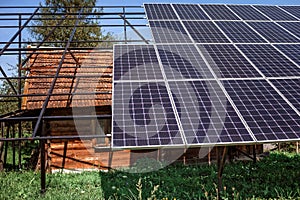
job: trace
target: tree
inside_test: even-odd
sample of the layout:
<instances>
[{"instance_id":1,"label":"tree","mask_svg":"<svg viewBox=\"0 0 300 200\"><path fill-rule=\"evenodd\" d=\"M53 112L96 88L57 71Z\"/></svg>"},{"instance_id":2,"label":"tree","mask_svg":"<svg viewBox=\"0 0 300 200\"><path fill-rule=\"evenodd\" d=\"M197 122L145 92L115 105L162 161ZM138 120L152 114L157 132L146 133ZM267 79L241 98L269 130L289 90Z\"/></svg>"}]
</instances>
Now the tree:
<instances>
[{"instance_id":1,"label":"tree","mask_svg":"<svg viewBox=\"0 0 300 200\"><path fill-rule=\"evenodd\" d=\"M112 33L104 33L99 26L99 22L100 16L95 14L102 12L102 10L94 8L97 0L45 0L43 7L41 10L41 15L34 22L34 27L30 29L31 35L38 41L42 41L49 34L53 27L57 26L55 30L47 40L48 42L54 41L57 43L51 43L50 46L60 47L65 45L66 41L68 41L74 25L77 19L77 13L83 8L81 18L71 44L70 47L92 47L99 46L99 43L94 41L105 40L109 40L113 39ZM62 20L65 16L66 14L66 19Z\"/></svg>"},{"instance_id":2,"label":"tree","mask_svg":"<svg viewBox=\"0 0 300 200\"><path fill-rule=\"evenodd\" d=\"M4 80L0 82L0 94L3 95L7 95L7 97L0 97L0 115L1 115L18 110L18 98L14 97L9 97L9 95L15 95L15 94L12 88L9 83L5 80ZM7 70L12 71L12 77L17 77L16 73L15 73L17 70L17 66L15 66L8 64L10 68ZM13 85L16 90L17 90L18 86L18 80L16 79L10 79L11 84ZM23 80L21 83L21 88L23 88L24 82Z\"/></svg>"}]
</instances>

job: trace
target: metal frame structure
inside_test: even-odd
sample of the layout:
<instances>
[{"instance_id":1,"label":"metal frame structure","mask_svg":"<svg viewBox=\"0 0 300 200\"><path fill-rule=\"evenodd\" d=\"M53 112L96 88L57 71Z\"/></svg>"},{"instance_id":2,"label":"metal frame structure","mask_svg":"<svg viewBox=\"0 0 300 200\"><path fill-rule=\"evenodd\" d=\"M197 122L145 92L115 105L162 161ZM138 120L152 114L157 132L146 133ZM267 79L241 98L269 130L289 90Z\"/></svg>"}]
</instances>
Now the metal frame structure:
<instances>
[{"instance_id":1,"label":"metal frame structure","mask_svg":"<svg viewBox=\"0 0 300 200\"><path fill-rule=\"evenodd\" d=\"M87 139L104 138L104 135L66 136L49 136L45 135L45 131L44 122L55 120L68 120L72 119L85 120L94 118L101 119L109 119L112 115L99 115L93 116L87 115L65 116L48 116L46 112L50 98L54 96L73 95L87 95L96 93L71 93L53 93L58 78L68 78L68 76L60 76L59 73L63 65L66 54L76 50L86 51L96 49L93 47L72 47L71 43L82 43L91 42L100 44L105 43L138 43L147 44L150 42L139 32L139 28L147 28L144 11L141 6L99 6L93 7L101 12L85 12L85 8L81 8L78 13L64 13L60 12L54 13L41 13L42 6L35 7L29 6L0 6L0 28L1 32L13 29L17 31L8 41L0 41L0 45L3 46L0 52L0 58L6 56L16 56L18 71L17 76L8 75L7 71L0 65L0 82L6 81L14 93L8 94L0 94L0 103L17 102L18 106L18 110L8 113L0 113L1 132L0 143L0 155L4 155L3 161L4 169L7 161L8 143L12 142L13 160L13 168L21 168L21 142L38 140L40 146L41 192L46 192L45 145L47 140L56 139L63 139L67 141L77 139ZM23 75L22 71L33 54L40 50L48 50L57 50L62 52L62 56L54 76L31 76ZM87 27L79 24L82 16L93 16L88 19L97 20L98 24L90 25L101 27L102 29L117 28L123 31L123 39L83 41L73 41L74 34L78 29ZM28 29L36 27L43 28L43 26L35 25L33 20L54 20L56 16L62 18L56 25L51 26L51 30L45 38L41 41L33 41L25 37L27 33ZM41 78L51 78L53 79L47 92L42 94L22 94L22 81L29 79L39 79ZM47 97L40 110L36 111L22 110L22 97L35 97L42 96ZM67 41L48 41L48 39L58 28L68 28L72 31ZM32 132L30 137L24 137L24 131L21 124L26 122L32 123L33 127ZM127 32L131 29L140 39L130 39ZM71 19L76 22L72 25L62 25L62 22L67 19ZM63 44L62 47L53 47L49 46L58 43ZM23 46L27 44L31 44L35 46L34 48L27 48ZM78 75L82 78L94 77L90 75ZM97 92L97 94L109 94L109 92ZM106 50L109 48L103 47L99 47L100 50ZM18 164L15 158L18 151ZM66 142L64 148L64 156L66 153ZM17 87L12 83L17 80ZM76 57L72 55L73 59L77 62ZM26 10L34 10L31 12ZM18 133L16 137L15 131Z\"/></svg>"},{"instance_id":2,"label":"metal frame structure","mask_svg":"<svg viewBox=\"0 0 300 200\"><path fill-rule=\"evenodd\" d=\"M97 9L102 9L102 12L96 13L90 13L84 12L84 7L77 13L39 13L43 7L34 7L26 6L20 7L16 6L4 7L0 7L0 30L16 29L16 33L7 41L0 41L0 45L3 46L0 52L0 59L4 56L15 56L17 60L18 71L17 76L8 75L7 71L0 66L0 81L6 81L14 93L8 94L0 94L0 102L4 103L13 101L18 103L18 109L12 112L0 114L0 149L0 157L4 152L4 168L7 160L8 143L12 143L13 159L13 169L17 166L21 169L21 142L38 140L40 145L41 191L43 194L46 190L46 170L45 145L47 140L58 139L62 139L67 140L64 144L64 158L66 155L66 145L68 140L102 138L106 136L100 135L70 136L49 136L45 135L45 122L50 121L78 119L85 120L94 118L101 119L106 119L111 118L111 115L88 115L66 116L59 115L55 116L48 116L46 112L49 101L51 97L65 95L69 96L76 95L87 95L96 93L71 93L53 93L54 88L58 78L70 78L74 76L64 76L58 75L62 67L66 54L76 50L88 51L96 48L92 47L72 47L71 43L84 43L88 42L105 43L135 43L148 44L152 42L146 39L139 31L139 28L144 28L148 27L146 23L144 9L140 6L108 6L94 7ZM118 28L124 32L123 39L88 41L73 41L73 37L76 30L85 27L78 24L81 15L92 15L97 17L92 18L101 22L97 26L105 28ZM33 54L39 50L57 50L62 52L62 57L57 68L54 76L28 76L22 74L22 70ZM51 27L51 30L45 38L41 41L32 41L24 37L28 29L35 27L41 27L33 24L33 20L53 20L52 16L62 16L61 20L56 25ZM22 81L30 79L39 79L42 78L53 78L51 85L46 94L22 94ZM44 96L46 98L40 110L34 111L22 110L22 97L35 97ZM218 181L218 193L222 188L222 175L228 147L221 147L217 146ZM50 36L55 32L57 27L73 29L68 41L47 41ZM25 137L21 125L26 122L35 123L30 137ZM67 26L61 25L66 18L76 20L75 24L71 26ZM131 29L140 39L130 39L127 32ZM49 47L50 44L64 43L63 47ZM36 47L28 49L23 46L29 43ZM14 25L2 25L1 22L14 22ZM84 78L94 77L91 75L78 76ZM108 92L100 91L95 94L108 94ZM18 151L18 164L16 164L16 151ZM253 148L253 159L256 160L255 155L255 148ZM9 12L2 13L2 9L9 10ZM17 81L17 87L15 87L12 81ZM27 11L15 12L19 9L23 9ZM107 50L106 46L97 49ZM50 16L45 18L40 18L41 15ZM33 10L31 13L27 9ZM76 57L73 57L77 63Z\"/></svg>"}]
</instances>

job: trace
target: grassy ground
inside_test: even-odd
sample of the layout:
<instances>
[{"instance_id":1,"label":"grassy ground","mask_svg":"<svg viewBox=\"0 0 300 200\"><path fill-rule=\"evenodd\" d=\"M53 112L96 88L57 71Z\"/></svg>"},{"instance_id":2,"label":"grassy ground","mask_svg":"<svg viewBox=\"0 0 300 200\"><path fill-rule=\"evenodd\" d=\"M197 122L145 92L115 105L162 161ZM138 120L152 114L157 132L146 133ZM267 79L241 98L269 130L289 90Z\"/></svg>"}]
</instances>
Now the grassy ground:
<instances>
[{"instance_id":1,"label":"grassy ground","mask_svg":"<svg viewBox=\"0 0 300 200\"><path fill-rule=\"evenodd\" d=\"M112 171L107 173L101 172L87 172L80 174L55 174L47 175L47 186L48 190L44 196L39 193L39 175L32 172L8 172L0 173L0 199L75 199L140 199L141 195L143 199L162 199L166 200L177 199L216 199L216 167L204 165L190 166L177 165L167 167L158 171L149 173L135 174L118 171ZM227 164L224 173L224 190L221 196L225 199L300 199L300 155L281 153L273 153L269 156L256 164L249 162L240 162L232 164Z\"/></svg>"}]
</instances>

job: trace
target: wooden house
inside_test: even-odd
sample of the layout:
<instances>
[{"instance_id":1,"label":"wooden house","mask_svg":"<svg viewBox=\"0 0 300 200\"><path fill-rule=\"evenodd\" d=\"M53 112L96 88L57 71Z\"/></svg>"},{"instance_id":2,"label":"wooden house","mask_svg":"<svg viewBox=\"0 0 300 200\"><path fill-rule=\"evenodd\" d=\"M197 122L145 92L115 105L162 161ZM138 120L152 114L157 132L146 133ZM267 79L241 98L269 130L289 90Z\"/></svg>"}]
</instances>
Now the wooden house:
<instances>
[{"instance_id":1,"label":"wooden house","mask_svg":"<svg viewBox=\"0 0 300 200\"><path fill-rule=\"evenodd\" d=\"M111 118L99 119L95 118L83 120L56 120L54 116L91 115L111 115L112 89L112 76L113 52L106 50L78 50L66 53L63 63L60 63L63 55L63 51L47 49L42 48L35 52L31 57L27 64L26 70L28 74L28 78L25 83L24 92L27 96L23 98L22 109L34 111L38 113L42 108L56 73L58 77L47 106L46 114L53 117L53 119L46 121L44 125L46 134L51 136L92 135L101 133L109 136L111 128ZM139 159L145 157L163 160L170 158L175 158L184 162L189 161L193 162L199 158L199 149L189 149L139 150L131 151L127 150L115 152L105 151L95 151L94 146L109 146L110 138L109 137L102 139L76 140L52 140L47 142L48 164L50 170L60 169L106 168L111 167L128 166L133 164ZM210 161L216 155L214 150L201 159L203 161ZM243 146L239 148L251 154L253 147L247 146ZM262 152L262 146L258 146L257 152ZM59 65L62 68L57 72Z\"/></svg>"}]
</instances>

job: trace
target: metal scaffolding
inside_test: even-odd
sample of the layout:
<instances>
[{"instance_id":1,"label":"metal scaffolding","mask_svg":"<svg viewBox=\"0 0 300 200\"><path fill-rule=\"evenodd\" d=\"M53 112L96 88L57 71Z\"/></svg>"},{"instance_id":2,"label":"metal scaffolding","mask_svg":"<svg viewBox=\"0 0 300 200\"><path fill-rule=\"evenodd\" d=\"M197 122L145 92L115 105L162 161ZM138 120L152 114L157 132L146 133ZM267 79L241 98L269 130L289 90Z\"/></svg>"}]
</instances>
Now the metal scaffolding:
<instances>
[{"instance_id":1,"label":"metal scaffolding","mask_svg":"<svg viewBox=\"0 0 300 200\"><path fill-rule=\"evenodd\" d=\"M147 40L139 30L141 28L147 28L144 11L141 6L98 6L93 8L100 10L99 12L85 12L86 8L82 8L76 13L65 13L61 12L51 13L47 13L41 12L44 7L21 6L23 7L14 6L2 7L0 9L0 30L3 32L14 30L13 36L6 41L0 41L0 45L2 48L0 52L0 59L10 56L16 57L18 70L16 77L8 73L8 67L0 66L0 84L6 82L10 88L12 92L0 94L0 101L2 105L9 102L16 102L18 109L5 113L0 113L1 136L0 137L0 159L3 163L3 167L6 167L9 143L11 143L13 158L12 168L22 168L22 161L21 154L22 142L38 140L40 149L41 191L45 192L46 187L45 150L45 145L47 140L58 139L70 140L79 139L85 140L86 139L109 137L111 135L98 135L50 136L45 133L45 122L61 120L88 120L96 117L98 119L110 119L112 114L94 115L88 115L84 114L75 116L69 115L48 115L48 103L51 98L57 96L66 96L71 97L77 95L112 94L108 91L86 92L67 92L55 93L53 92L58 79L69 78L74 78L75 74L72 76L60 75L60 71L62 67L67 53L71 55L78 66L79 65L75 55L71 54L75 51L88 52L93 49L102 50L107 50L112 48L112 44L121 43L136 43L149 44L150 40ZM33 55L54 53L58 50L62 56L54 75L44 76L30 75L23 72L29 69L28 62ZM121 39L118 37L108 40L73 40L75 32L81 29L89 28L87 27L99 27L103 30L110 30L115 29L119 32L123 32ZM38 79L43 80L48 78L52 79L49 88L41 93L27 94L23 92L23 83L27 80ZM40 41L34 41L28 34L28 30L32 28L47 28L33 22L37 20L55 20L56 25L51 26L47 36ZM22 98L33 97L41 97L42 95L45 99L40 109L30 110L22 108ZM50 36L59 29L63 28L72 30L68 40L66 41L49 41ZM89 25L83 25L79 23L82 19L81 16L85 16L85 19L95 20L100 23ZM73 43L79 44L84 43L97 43L99 47L73 47ZM136 35L138 39L130 39L128 32L131 31ZM74 24L62 25L65 20L74 20ZM89 78L94 77L93 75L78 75L79 78ZM31 128L23 129L25 123L31 125ZM106 75L107 78L111 78L111 75ZM30 44L31 48L26 47Z\"/></svg>"}]
</instances>

